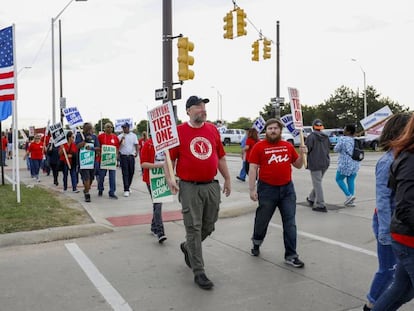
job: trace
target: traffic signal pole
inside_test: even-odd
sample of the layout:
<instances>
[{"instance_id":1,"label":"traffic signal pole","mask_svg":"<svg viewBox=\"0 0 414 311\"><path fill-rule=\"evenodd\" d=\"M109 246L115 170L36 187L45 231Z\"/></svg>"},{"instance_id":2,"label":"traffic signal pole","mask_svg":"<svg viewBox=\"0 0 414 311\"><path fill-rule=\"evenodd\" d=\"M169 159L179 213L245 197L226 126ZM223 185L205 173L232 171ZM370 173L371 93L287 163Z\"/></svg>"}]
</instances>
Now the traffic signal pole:
<instances>
[{"instance_id":1,"label":"traffic signal pole","mask_svg":"<svg viewBox=\"0 0 414 311\"><path fill-rule=\"evenodd\" d=\"M163 0L163 32L162 36L163 44L163 87L167 89L168 94L167 98L162 101L167 102L173 99L173 89L172 66L172 38L173 40L172 31L172 0ZM177 121L177 109L175 105L173 105L174 115Z\"/></svg>"},{"instance_id":2,"label":"traffic signal pole","mask_svg":"<svg viewBox=\"0 0 414 311\"><path fill-rule=\"evenodd\" d=\"M279 49L280 42L279 41L279 21L277 21L276 26L276 98L279 99L280 97L280 76ZM280 119L280 103L276 103L275 108L275 117Z\"/></svg>"}]
</instances>

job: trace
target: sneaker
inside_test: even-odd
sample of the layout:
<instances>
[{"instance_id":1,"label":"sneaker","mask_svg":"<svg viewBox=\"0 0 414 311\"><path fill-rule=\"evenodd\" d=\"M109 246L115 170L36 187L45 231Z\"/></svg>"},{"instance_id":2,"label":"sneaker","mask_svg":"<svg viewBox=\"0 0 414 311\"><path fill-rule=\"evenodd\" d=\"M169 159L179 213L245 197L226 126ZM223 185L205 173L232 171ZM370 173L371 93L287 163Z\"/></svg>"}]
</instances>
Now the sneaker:
<instances>
[{"instance_id":1,"label":"sneaker","mask_svg":"<svg viewBox=\"0 0 414 311\"><path fill-rule=\"evenodd\" d=\"M85 199L85 202L91 202L91 198L89 193L85 193L84 195Z\"/></svg>"},{"instance_id":2,"label":"sneaker","mask_svg":"<svg viewBox=\"0 0 414 311\"><path fill-rule=\"evenodd\" d=\"M238 176L236 176L237 179L243 182L245 182L245 179L242 178Z\"/></svg>"},{"instance_id":3,"label":"sneaker","mask_svg":"<svg viewBox=\"0 0 414 311\"><path fill-rule=\"evenodd\" d=\"M354 202L355 198L355 196L351 195L347 197L344 203L344 205L351 204Z\"/></svg>"},{"instance_id":4,"label":"sneaker","mask_svg":"<svg viewBox=\"0 0 414 311\"><path fill-rule=\"evenodd\" d=\"M318 212L325 212L325 213L327 212L327 208L324 206L320 206L322 207L313 207L312 210Z\"/></svg>"},{"instance_id":5,"label":"sneaker","mask_svg":"<svg viewBox=\"0 0 414 311\"><path fill-rule=\"evenodd\" d=\"M214 286L213 282L210 281L205 274L206 273L203 273L195 275L194 280L194 281L200 288L208 290L212 288Z\"/></svg>"},{"instance_id":6,"label":"sneaker","mask_svg":"<svg viewBox=\"0 0 414 311\"><path fill-rule=\"evenodd\" d=\"M304 267L305 264L297 257L296 258L286 259L285 258L285 263L292 266L296 268L300 268Z\"/></svg>"},{"instance_id":7,"label":"sneaker","mask_svg":"<svg viewBox=\"0 0 414 311\"><path fill-rule=\"evenodd\" d=\"M110 194L109 197L111 199L115 199L116 200L119 198L114 194Z\"/></svg>"},{"instance_id":8,"label":"sneaker","mask_svg":"<svg viewBox=\"0 0 414 311\"><path fill-rule=\"evenodd\" d=\"M350 204L344 204L345 207L353 207L357 206L353 203L348 203Z\"/></svg>"},{"instance_id":9,"label":"sneaker","mask_svg":"<svg viewBox=\"0 0 414 311\"><path fill-rule=\"evenodd\" d=\"M98 192L98 196L101 197L103 195L103 191L99 190Z\"/></svg>"},{"instance_id":10,"label":"sneaker","mask_svg":"<svg viewBox=\"0 0 414 311\"><path fill-rule=\"evenodd\" d=\"M129 197L130 194L129 191L125 191L124 193L124 197Z\"/></svg>"},{"instance_id":11,"label":"sneaker","mask_svg":"<svg viewBox=\"0 0 414 311\"><path fill-rule=\"evenodd\" d=\"M151 234L155 237L158 238L158 234L155 232L151 230Z\"/></svg>"},{"instance_id":12,"label":"sneaker","mask_svg":"<svg viewBox=\"0 0 414 311\"><path fill-rule=\"evenodd\" d=\"M260 255L260 246L258 245L253 245L253 248L251 250L251 254L252 256L256 256L256 257Z\"/></svg>"},{"instance_id":13,"label":"sneaker","mask_svg":"<svg viewBox=\"0 0 414 311\"><path fill-rule=\"evenodd\" d=\"M310 200L307 196L306 199L306 200L309 206L312 207L314 205L314 201Z\"/></svg>"},{"instance_id":14,"label":"sneaker","mask_svg":"<svg viewBox=\"0 0 414 311\"><path fill-rule=\"evenodd\" d=\"M364 311L370 311L373 309L369 307L365 304L364 303L363 310Z\"/></svg>"},{"instance_id":15,"label":"sneaker","mask_svg":"<svg viewBox=\"0 0 414 311\"><path fill-rule=\"evenodd\" d=\"M180 248L184 255L185 262L187 266L191 269L191 263L190 263L188 251L185 245L185 242L184 242L180 244Z\"/></svg>"},{"instance_id":16,"label":"sneaker","mask_svg":"<svg viewBox=\"0 0 414 311\"><path fill-rule=\"evenodd\" d=\"M78 193L81 192L77 189L74 189L73 192L74 193Z\"/></svg>"},{"instance_id":17,"label":"sneaker","mask_svg":"<svg viewBox=\"0 0 414 311\"><path fill-rule=\"evenodd\" d=\"M160 235L158 238L158 242L161 244L168 239L167 238L164 234Z\"/></svg>"}]
</instances>

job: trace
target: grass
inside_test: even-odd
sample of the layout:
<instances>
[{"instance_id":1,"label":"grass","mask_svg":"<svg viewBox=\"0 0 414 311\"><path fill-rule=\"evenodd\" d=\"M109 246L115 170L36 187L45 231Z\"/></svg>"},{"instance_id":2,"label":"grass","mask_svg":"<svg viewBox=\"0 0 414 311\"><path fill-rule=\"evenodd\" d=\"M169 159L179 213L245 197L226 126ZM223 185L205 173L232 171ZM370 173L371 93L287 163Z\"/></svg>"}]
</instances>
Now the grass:
<instances>
[{"instance_id":1,"label":"grass","mask_svg":"<svg viewBox=\"0 0 414 311\"><path fill-rule=\"evenodd\" d=\"M59 197L52 191L40 187L26 188L23 184L21 187L21 203L17 203L16 192L12 190L12 186L8 184L4 185L0 185L0 234L24 231L29 231L64 226L88 223L91 222L87 213L69 198Z\"/></svg>"},{"instance_id":2,"label":"grass","mask_svg":"<svg viewBox=\"0 0 414 311\"><path fill-rule=\"evenodd\" d=\"M225 152L228 154L241 154L241 148L240 144L232 144L234 145L230 145L224 146Z\"/></svg>"}]
</instances>

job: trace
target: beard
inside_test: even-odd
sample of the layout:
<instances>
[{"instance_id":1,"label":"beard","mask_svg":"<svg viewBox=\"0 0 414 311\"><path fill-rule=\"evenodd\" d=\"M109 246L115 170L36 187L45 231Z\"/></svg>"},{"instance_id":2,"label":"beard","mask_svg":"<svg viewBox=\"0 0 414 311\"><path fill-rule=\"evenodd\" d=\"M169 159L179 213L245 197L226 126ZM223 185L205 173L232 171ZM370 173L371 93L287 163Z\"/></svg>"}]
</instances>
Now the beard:
<instances>
[{"instance_id":1,"label":"beard","mask_svg":"<svg viewBox=\"0 0 414 311\"><path fill-rule=\"evenodd\" d=\"M206 113L201 113L196 115L195 115L192 120L195 124L201 124L206 121Z\"/></svg>"},{"instance_id":2,"label":"beard","mask_svg":"<svg viewBox=\"0 0 414 311\"><path fill-rule=\"evenodd\" d=\"M279 134L270 134L266 133L266 140L270 143L276 143L280 141L281 139L281 134L277 135Z\"/></svg>"}]
</instances>

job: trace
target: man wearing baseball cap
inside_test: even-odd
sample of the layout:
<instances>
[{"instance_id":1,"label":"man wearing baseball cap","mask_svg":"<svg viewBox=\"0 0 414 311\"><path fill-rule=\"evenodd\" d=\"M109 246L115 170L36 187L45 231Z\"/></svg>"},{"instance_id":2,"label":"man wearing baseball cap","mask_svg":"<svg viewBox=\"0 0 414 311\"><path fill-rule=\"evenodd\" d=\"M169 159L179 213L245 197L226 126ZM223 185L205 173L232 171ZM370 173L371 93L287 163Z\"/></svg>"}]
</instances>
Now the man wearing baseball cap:
<instances>
[{"instance_id":1,"label":"man wearing baseball cap","mask_svg":"<svg viewBox=\"0 0 414 311\"><path fill-rule=\"evenodd\" d=\"M224 179L223 192L226 196L230 195L231 189L230 176L225 156L225 152L219 134L214 124L206 122L206 111L205 104L209 102L209 99L192 96L186 101L186 111L190 121L180 124L177 129L180 145L169 150L172 162L172 167L176 167L176 174L180 179L178 186L174 176L170 175L168 164L164 165L169 188L173 194L179 193L187 239L180 246L186 265L194 272L194 281L200 288L208 290L214 286L213 282L208 279L205 273L202 252L202 242L215 230L215 223L218 218L219 204L221 200L220 184L215 178L218 169Z\"/></svg>"}]
</instances>

